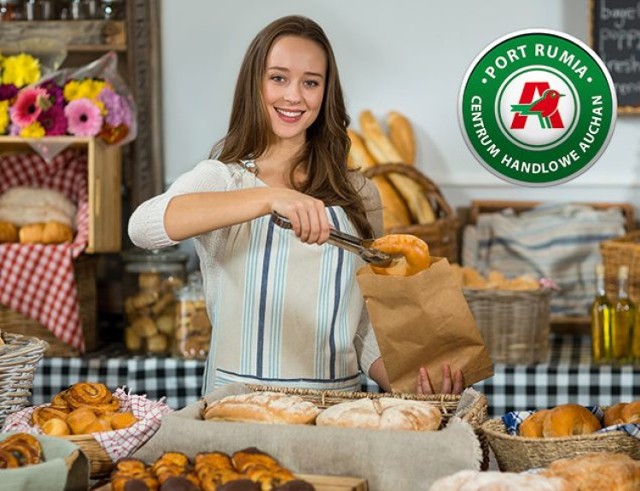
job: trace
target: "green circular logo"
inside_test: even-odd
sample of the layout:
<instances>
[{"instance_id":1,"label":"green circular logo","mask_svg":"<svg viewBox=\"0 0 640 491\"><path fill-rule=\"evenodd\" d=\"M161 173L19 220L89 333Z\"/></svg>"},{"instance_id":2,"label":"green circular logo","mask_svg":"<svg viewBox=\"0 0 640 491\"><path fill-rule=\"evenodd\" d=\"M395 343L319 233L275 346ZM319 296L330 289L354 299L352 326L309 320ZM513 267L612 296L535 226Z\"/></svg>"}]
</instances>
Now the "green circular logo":
<instances>
[{"instance_id":1,"label":"green circular logo","mask_svg":"<svg viewBox=\"0 0 640 491\"><path fill-rule=\"evenodd\" d=\"M569 35L551 30L529 29L512 33L492 43L474 61L464 77L459 97L459 122L464 137L469 148L479 162L492 173L509 182L530 186L547 186L563 183L581 174L594 164L606 147L614 130L617 102L613 82L601 59L585 44Z\"/></svg>"}]
</instances>

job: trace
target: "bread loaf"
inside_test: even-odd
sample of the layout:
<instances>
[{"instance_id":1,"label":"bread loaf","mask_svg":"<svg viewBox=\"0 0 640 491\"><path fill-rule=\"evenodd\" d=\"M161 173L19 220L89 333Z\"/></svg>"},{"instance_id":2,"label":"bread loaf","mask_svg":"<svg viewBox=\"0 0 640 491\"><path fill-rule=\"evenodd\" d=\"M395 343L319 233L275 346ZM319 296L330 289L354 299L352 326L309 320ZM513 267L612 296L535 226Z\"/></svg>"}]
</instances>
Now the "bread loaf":
<instances>
[{"instance_id":1,"label":"bread loaf","mask_svg":"<svg viewBox=\"0 0 640 491\"><path fill-rule=\"evenodd\" d=\"M372 179L379 193L383 208L383 224L385 233L394 228L407 226L411 224L411 217L408 208L403 199L388 179L380 175L372 177Z\"/></svg>"},{"instance_id":2,"label":"bread loaf","mask_svg":"<svg viewBox=\"0 0 640 491\"><path fill-rule=\"evenodd\" d=\"M388 113L386 121L389 137L392 143L402 158L403 163L411 165L415 164L415 138L412 126L409 120L403 115L395 110Z\"/></svg>"},{"instance_id":3,"label":"bread loaf","mask_svg":"<svg viewBox=\"0 0 640 491\"><path fill-rule=\"evenodd\" d=\"M448 476L440 478L433 483L430 489L432 491L514 491L518 490L535 491L579 491L573 485L564 479L557 477L550 477L533 474L521 474L510 472L463 470Z\"/></svg>"},{"instance_id":4,"label":"bread loaf","mask_svg":"<svg viewBox=\"0 0 640 491\"><path fill-rule=\"evenodd\" d=\"M354 401L343 402L332 406L322 411L315 421L318 426L333 426L357 428L399 430L429 431L438 429L441 422L441 413L436 407L425 401L411 401L387 397L376 399L365 398Z\"/></svg>"},{"instance_id":5,"label":"bread loaf","mask_svg":"<svg viewBox=\"0 0 640 491\"><path fill-rule=\"evenodd\" d=\"M626 454L602 452L604 453L590 453L571 458L564 458L552 462L542 474L548 477L559 477L568 481L581 491L630 491L640 489L640 463Z\"/></svg>"},{"instance_id":6,"label":"bread loaf","mask_svg":"<svg viewBox=\"0 0 640 491\"><path fill-rule=\"evenodd\" d=\"M265 423L276 424L312 424L320 411L313 403L303 400L301 397L282 393L270 392L258 392L233 396L228 396L210 403L206 406L203 412L203 420Z\"/></svg>"}]
</instances>

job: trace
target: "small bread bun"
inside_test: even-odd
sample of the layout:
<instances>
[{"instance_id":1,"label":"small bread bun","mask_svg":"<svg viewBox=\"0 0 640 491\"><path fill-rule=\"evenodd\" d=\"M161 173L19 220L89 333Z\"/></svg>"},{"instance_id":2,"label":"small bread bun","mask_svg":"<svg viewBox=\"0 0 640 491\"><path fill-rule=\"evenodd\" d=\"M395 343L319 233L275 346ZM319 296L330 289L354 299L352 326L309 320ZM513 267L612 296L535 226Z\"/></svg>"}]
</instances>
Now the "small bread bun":
<instances>
[{"instance_id":1,"label":"small bread bun","mask_svg":"<svg viewBox=\"0 0 640 491\"><path fill-rule=\"evenodd\" d=\"M620 402L613 405L604 410L604 416L603 421L605 427L625 423L621 415L622 410L628 403L624 402Z\"/></svg>"},{"instance_id":2,"label":"small bread bun","mask_svg":"<svg viewBox=\"0 0 640 491\"><path fill-rule=\"evenodd\" d=\"M402 255L403 257L392 262L391 266L387 267L371 266L374 273L383 275L410 276L420 272L428 268L430 264L430 258L428 245L423 240L416 236L408 234L390 234L374 240L371 247L389 254Z\"/></svg>"},{"instance_id":3,"label":"small bread bun","mask_svg":"<svg viewBox=\"0 0 640 491\"><path fill-rule=\"evenodd\" d=\"M19 232L19 242L23 244L32 243L42 243L45 223L34 223L20 227Z\"/></svg>"},{"instance_id":4,"label":"small bread bun","mask_svg":"<svg viewBox=\"0 0 640 491\"><path fill-rule=\"evenodd\" d=\"M104 432L113 430L109 423L109 422L102 418L98 418L91 423L86 427L85 427L83 432L84 434Z\"/></svg>"},{"instance_id":5,"label":"small bread bun","mask_svg":"<svg viewBox=\"0 0 640 491\"><path fill-rule=\"evenodd\" d=\"M577 404L564 404L551 409L544 419L543 428L543 437L560 437L590 434L600 429L601 426L598 420L589 410L582 406Z\"/></svg>"},{"instance_id":6,"label":"small bread bun","mask_svg":"<svg viewBox=\"0 0 640 491\"><path fill-rule=\"evenodd\" d=\"M45 223L42 234L42 243L47 244L56 244L73 241L73 231L71 227L63 223L53 221Z\"/></svg>"},{"instance_id":7,"label":"small bread bun","mask_svg":"<svg viewBox=\"0 0 640 491\"><path fill-rule=\"evenodd\" d=\"M41 427L44 434L51 436L64 436L72 434L69 425L63 420L58 418L54 418L45 422Z\"/></svg>"},{"instance_id":8,"label":"small bread bun","mask_svg":"<svg viewBox=\"0 0 640 491\"><path fill-rule=\"evenodd\" d=\"M139 420L130 412L122 412L120 413L114 413L111 418L111 426L114 430L118 430L130 427Z\"/></svg>"},{"instance_id":9,"label":"small bread bun","mask_svg":"<svg viewBox=\"0 0 640 491\"><path fill-rule=\"evenodd\" d=\"M625 405L621 410L620 414L624 423L628 424L631 423L640 423L640 401L634 401Z\"/></svg>"},{"instance_id":10,"label":"small bread bun","mask_svg":"<svg viewBox=\"0 0 640 491\"><path fill-rule=\"evenodd\" d=\"M18 242L18 229L13 223L4 221L0 221L0 243L11 243Z\"/></svg>"},{"instance_id":11,"label":"small bread bun","mask_svg":"<svg viewBox=\"0 0 640 491\"><path fill-rule=\"evenodd\" d=\"M519 435L523 437L532 438L539 438L543 437L543 422L549 411L548 409L543 409L537 411L525 419L519 426Z\"/></svg>"},{"instance_id":12,"label":"small bread bun","mask_svg":"<svg viewBox=\"0 0 640 491\"><path fill-rule=\"evenodd\" d=\"M97 417L94 411L88 407L81 407L71 412L67 417L67 422L72 431L73 434L85 434L87 427L96 421Z\"/></svg>"},{"instance_id":13,"label":"small bread bun","mask_svg":"<svg viewBox=\"0 0 640 491\"><path fill-rule=\"evenodd\" d=\"M53 419L57 419L66 420L69 411L62 408L60 408L49 406L41 406L36 408L33 412L31 416L31 421L32 425L43 426L48 420Z\"/></svg>"}]
</instances>

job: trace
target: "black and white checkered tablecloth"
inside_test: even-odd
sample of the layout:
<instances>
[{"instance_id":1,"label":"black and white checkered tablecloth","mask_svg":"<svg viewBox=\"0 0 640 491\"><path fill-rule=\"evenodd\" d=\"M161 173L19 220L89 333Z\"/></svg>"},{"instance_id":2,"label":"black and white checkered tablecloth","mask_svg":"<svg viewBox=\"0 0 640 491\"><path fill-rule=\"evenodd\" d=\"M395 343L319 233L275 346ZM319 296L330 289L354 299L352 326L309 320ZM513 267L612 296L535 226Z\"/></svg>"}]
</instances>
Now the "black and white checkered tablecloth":
<instances>
[{"instance_id":1,"label":"black and white checkered tablecloth","mask_svg":"<svg viewBox=\"0 0 640 491\"><path fill-rule=\"evenodd\" d=\"M499 416L508 411L550 407L558 404L570 402L586 405L609 405L618 401L640 398L640 366L598 366L591 363L589 338L577 336L552 336L550 353L546 362L534 365L495 364L495 376L473 386L488 397L490 416ZM178 409L200 398L201 381L205 362L170 358L118 357L109 358L103 355L98 357L74 358L45 358L39 365L34 382L32 404L41 404L49 401L54 394L74 383L81 381L100 381L112 388L125 385L137 394L145 394L154 400L165 396L168 406ZM377 384L363 376L363 390L378 392Z\"/></svg>"}]
</instances>

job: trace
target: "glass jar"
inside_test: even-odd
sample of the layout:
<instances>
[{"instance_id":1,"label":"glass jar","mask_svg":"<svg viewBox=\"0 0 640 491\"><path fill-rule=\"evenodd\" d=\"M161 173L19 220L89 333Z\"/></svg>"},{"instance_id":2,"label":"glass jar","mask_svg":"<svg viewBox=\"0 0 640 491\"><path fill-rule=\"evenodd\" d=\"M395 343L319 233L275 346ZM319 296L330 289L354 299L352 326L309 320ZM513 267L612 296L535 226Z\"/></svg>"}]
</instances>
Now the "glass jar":
<instances>
[{"instance_id":1,"label":"glass jar","mask_svg":"<svg viewBox=\"0 0 640 491\"><path fill-rule=\"evenodd\" d=\"M149 251L138 249L123 252L124 270L124 304L126 319L124 339L127 350L134 353L143 353L153 355L166 355L171 353L174 336L176 299L175 292L183 286L188 255L174 248Z\"/></svg>"},{"instance_id":2,"label":"glass jar","mask_svg":"<svg viewBox=\"0 0 640 491\"><path fill-rule=\"evenodd\" d=\"M209 351L211 335L211 324L207 313L201 273L197 271L189 274L188 284L177 292L177 301L176 305L174 355L181 358L205 360Z\"/></svg>"},{"instance_id":3,"label":"glass jar","mask_svg":"<svg viewBox=\"0 0 640 491\"><path fill-rule=\"evenodd\" d=\"M20 17L18 7L18 0L0 0L0 21L5 21L20 20Z\"/></svg>"}]
</instances>

